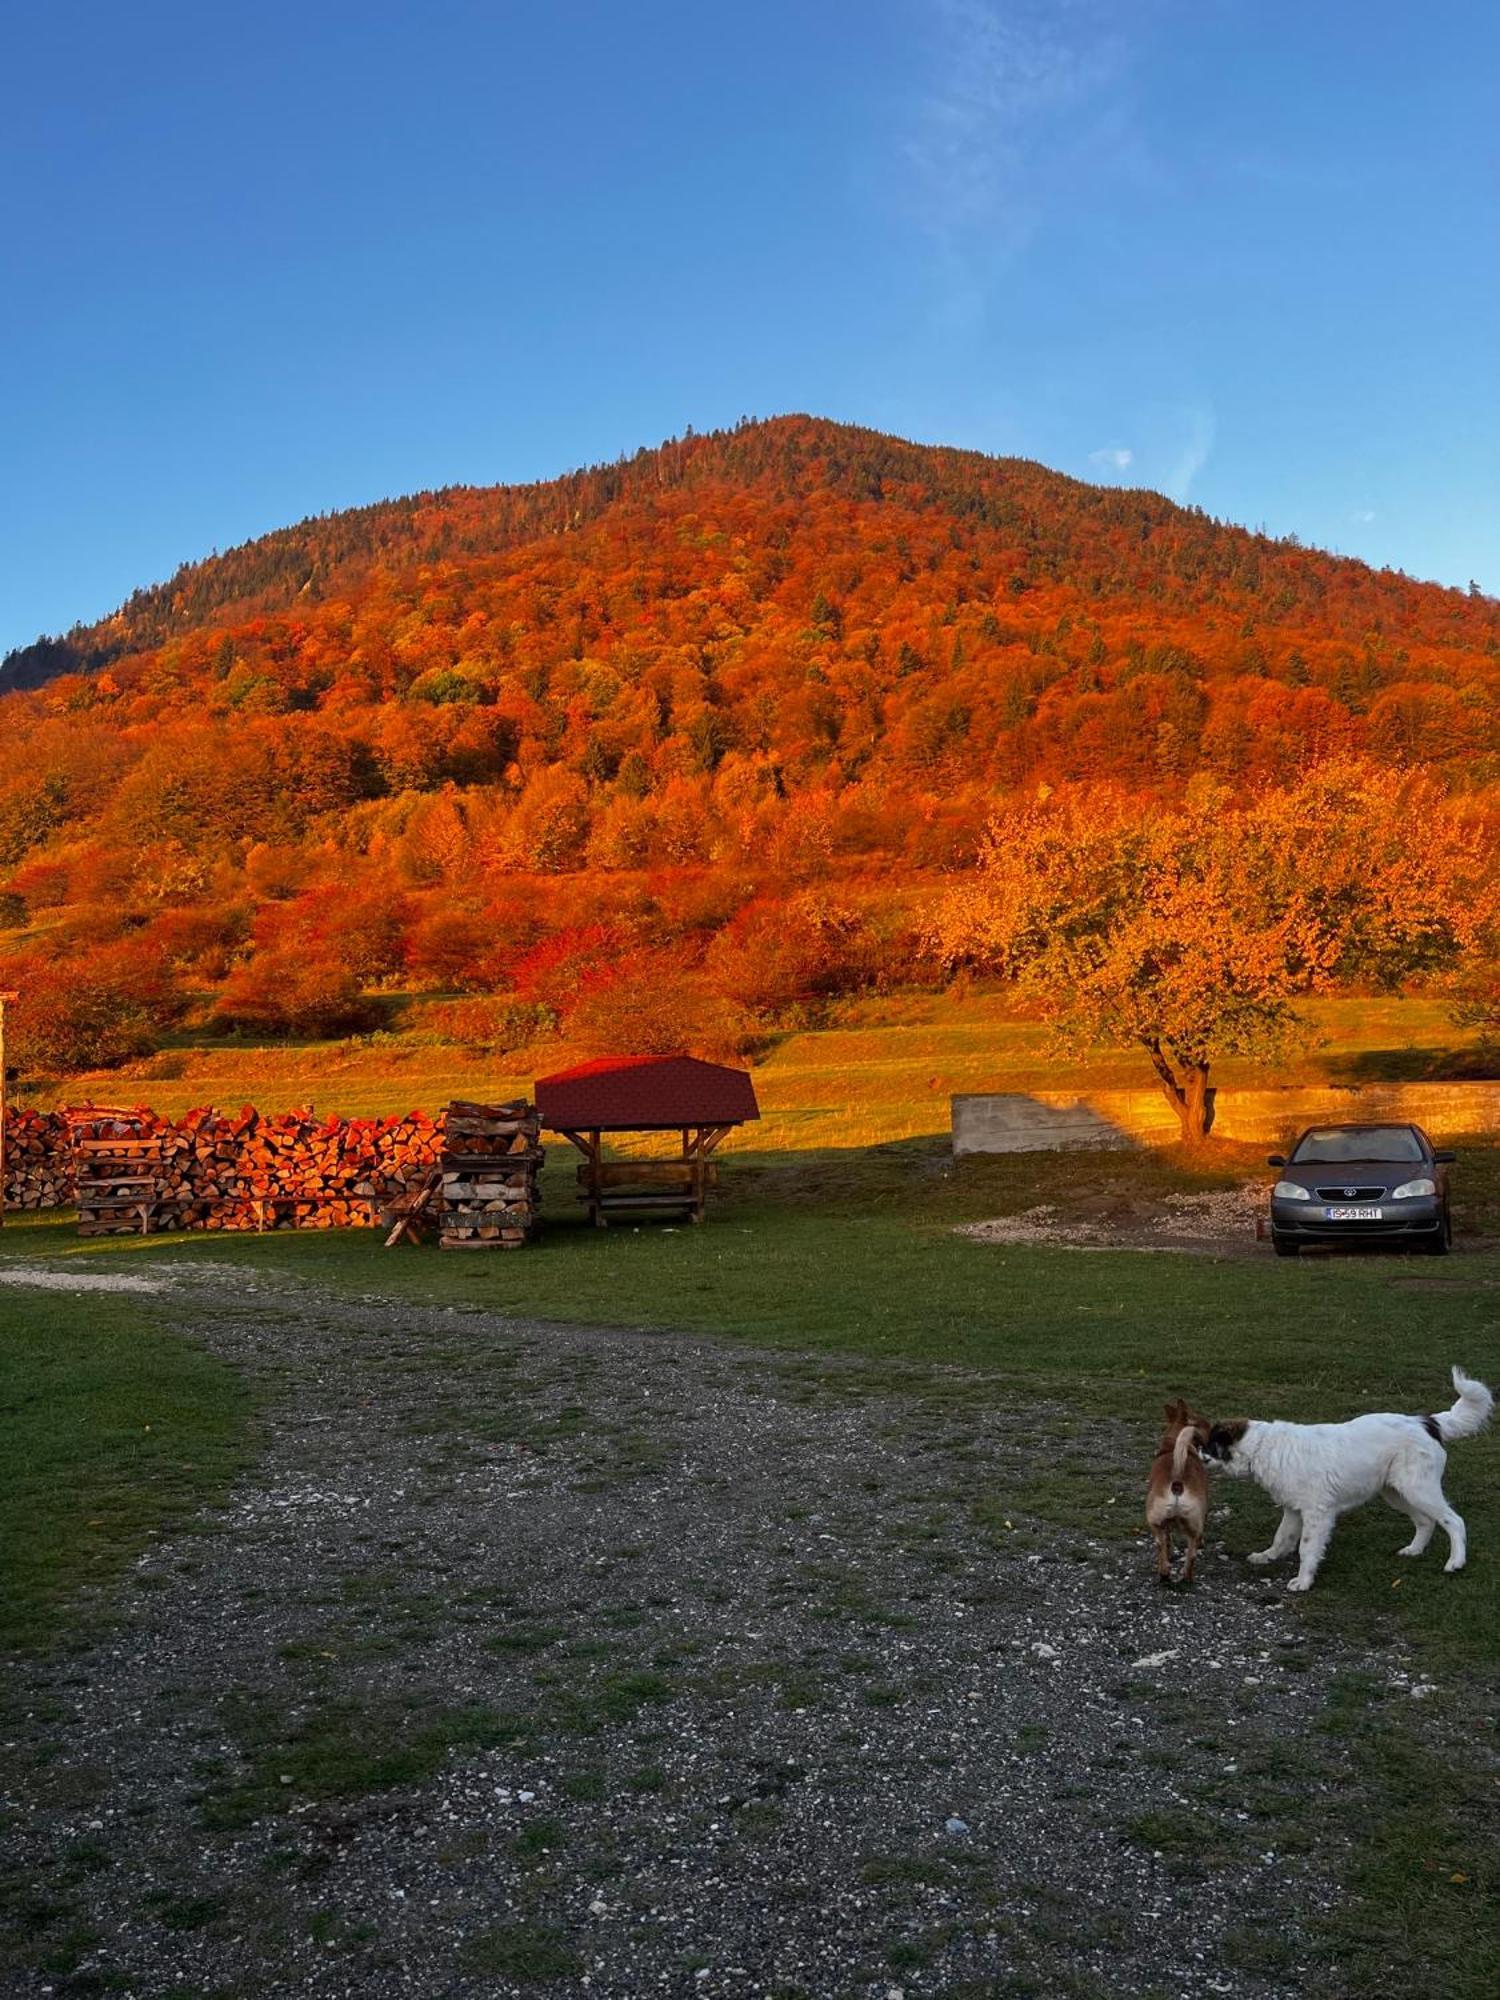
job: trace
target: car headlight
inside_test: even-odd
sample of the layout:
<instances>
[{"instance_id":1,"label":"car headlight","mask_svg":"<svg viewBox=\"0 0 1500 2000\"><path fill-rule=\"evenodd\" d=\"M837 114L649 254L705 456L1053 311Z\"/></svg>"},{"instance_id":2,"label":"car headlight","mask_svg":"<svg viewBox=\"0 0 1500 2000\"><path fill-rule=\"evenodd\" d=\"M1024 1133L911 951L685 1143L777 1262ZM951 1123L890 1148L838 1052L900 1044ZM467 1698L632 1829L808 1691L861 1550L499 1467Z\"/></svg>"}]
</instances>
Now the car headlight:
<instances>
[{"instance_id":1,"label":"car headlight","mask_svg":"<svg viewBox=\"0 0 1500 2000\"><path fill-rule=\"evenodd\" d=\"M1308 1190L1300 1184L1287 1180L1278 1180L1273 1189L1273 1196L1285 1199L1307 1201L1312 1198Z\"/></svg>"},{"instance_id":2,"label":"car headlight","mask_svg":"<svg viewBox=\"0 0 1500 2000\"><path fill-rule=\"evenodd\" d=\"M1396 1199L1429 1196L1436 1194L1436 1185L1434 1180L1427 1176L1419 1176L1393 1189L1391 1198Z\"/></svg>"}]
</instances>

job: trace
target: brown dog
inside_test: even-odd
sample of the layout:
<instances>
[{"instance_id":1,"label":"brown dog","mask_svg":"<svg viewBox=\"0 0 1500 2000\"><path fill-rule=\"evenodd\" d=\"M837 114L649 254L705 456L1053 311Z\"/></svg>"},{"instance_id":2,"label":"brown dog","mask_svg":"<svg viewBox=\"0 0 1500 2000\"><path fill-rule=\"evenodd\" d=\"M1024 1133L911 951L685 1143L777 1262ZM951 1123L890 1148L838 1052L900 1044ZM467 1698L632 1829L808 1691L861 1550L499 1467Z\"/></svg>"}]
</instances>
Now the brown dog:
<instances>
[{"instance_id":1,"label":"brown dog","mask_svg":"<svg viewBox=\"0 0 1500 2000\"><path fill-rule=\"evenodd\" d=\"M1187 1558L1182 1580L1190 1583L1207 1519L1208 1475L1199 1450L1210 1434L1210 1422L1180 1399L1165 1407L1167 1426L1160 1439L1148 1481L1146 1521L1155 1541L1158 1579L1163 1585L1171 1581L1173 1527L1177 1528L1187 1541Z\"/></svg>"}]
</instances>

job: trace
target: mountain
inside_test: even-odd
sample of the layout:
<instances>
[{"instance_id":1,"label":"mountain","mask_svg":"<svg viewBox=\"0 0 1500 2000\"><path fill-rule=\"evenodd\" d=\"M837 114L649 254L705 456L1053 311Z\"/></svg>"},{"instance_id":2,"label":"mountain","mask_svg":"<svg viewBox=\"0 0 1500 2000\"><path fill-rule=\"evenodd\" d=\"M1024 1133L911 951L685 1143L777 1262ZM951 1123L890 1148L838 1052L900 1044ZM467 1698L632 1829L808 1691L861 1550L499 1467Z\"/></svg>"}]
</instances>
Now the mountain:
<instances>
[{"instance_id":1,"label":"mountain","mask_svg":"<svg viewBox=\"0 0 1500 2000\"><path fill-rule=\"evenodd\" d=\"M516 991L523 958L639 946L698 964L720 933L754 934L767 962L796 902L832 957L859 959L862 978L899 977L911 963L897 903L925 875L965 860L998 793L1043 784L1106 784L1150 802L1202 781L1253 794L1332 756L1427 768L1450 791L1494 796L1500 605L1219 523L1152 493L1090 486L1029 462L909 443L804 416L686 438L541 485L443 490L307 521L182 569L99 623L12 653L0 673L0 951L97 966L149 950L183 988L227 990L253 966L330 963L353 979ZM801 960L782 980L788 994L818 983Z\"/></svg>"},{"instance_id":2,"label":"mountain","mask_svg":"<svg viewBox=\"0 0 1500 2000\"><path fill-rule=\"evenodd\" d=\"M1493 600L1469 617L1465 596L1215 522L1154 492L1087 485L1028 461L909 443L871 431L804 417L788 417L669 442L626 459L532 485L446 488L309 519L179 569L168 581L139 590L112 616L14 651L0 661L0 691L38 686L61 672L93 670L209 624L226 625L359 592L372 573L499 555L585 530L617 508L652 508L694 494L712 502L730 488L785 502L832 494L865 508L890 503L949 516L986 542L1010 548L1034 579L1067 577L1090 592L1175 590L1204 606L1227 588L1260 600L1262 614L1280 622L1295 608L1319 618L1334 597L1338 629L1352 635L1391 619L1421 619L1493 644L1498 628Z\"/></svg>"}]
</instances>

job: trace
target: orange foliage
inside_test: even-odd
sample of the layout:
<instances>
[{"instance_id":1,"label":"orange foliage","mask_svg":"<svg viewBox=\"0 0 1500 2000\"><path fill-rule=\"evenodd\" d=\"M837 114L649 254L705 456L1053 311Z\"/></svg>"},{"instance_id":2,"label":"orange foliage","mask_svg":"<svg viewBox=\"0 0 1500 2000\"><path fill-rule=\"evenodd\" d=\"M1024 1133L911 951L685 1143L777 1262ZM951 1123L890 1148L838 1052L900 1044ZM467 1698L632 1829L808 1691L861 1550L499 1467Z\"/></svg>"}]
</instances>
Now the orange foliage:
<instances>
[{"instance_id":1,"label":"orange foliage","mask_svg":"<svg viewBox=\"0 0 1500 2000\"><path fill-rule=\"evenodd\" d=\"M16 1010L6 1056L27 1071L53 1073L120 1061L154 1048L156 1034L178 1016L182 1006L172 982L151 955L132 940L103 946L81 957L21 956L5 961L5 974L25 996L26 1005Z\"/></svg>"},{"instance_id":2,"label":"orange foliage","mask_svg":"<svg viewBox=\"0 0 1500 2000\"><path fill-rule=\"evenodd\" d=\"M565 1024L570 1040L590 1055L606 1055L624 1050L641 1054L689 1053L711 1060L734 1059L752 1049L758 1035L754 1017L731 997L719 991L700 973L686 969L669 956L647 953L595 977L580 992L567 1012Z\"/></svg>"},{"instance_id":3,"label":"orange foliage","mask_svg":"<svg viewBox=\"0 0 1500 2000\"><path fill-rule=\"evenodd\" d=\"M1210 782L1237 809L1340 758L1427 771L1479 817L1494 810L1500 605L1218 524L1151 494L1088 487L1031 464L921 447L802 417L684 441L542 487L450 490L309 522L189 568L100 624L15 655L0 677L0 893L32 928L6 932L0 946L87 959L141 930L183 981L220 985L234 1019L278 1019L274 976L300 959L355 986L410 976L444 990L517 991L564 1012L592 970L668 944L722 996L762 1014L916 972L913 908L930 877L971 866L996 803L1048 787L1112 788L1133 825ZM292 1005L300 1020L348 1016L349 995Z\"/></svg>"},{"instance_id":4,"label":"orange foliage","mask_svg":"<svg viewBox=\"0 0 1500 2000\"><path fill-rule=\"evenodd\" d=\"M374 1026L375 1014L363 998L358 981L337 961L285 945L267 947L228 976L214 1009L213 1022L221 1028L259 1033L323 1036L356 1031Z\"/></svg>"},{"instance_id":5,"label":"orange foliage","mask_svg":"<svg viewBox=\"0 0 1500 2000\"><path fill-rule=\"evenodd\" d=\"M1469 962L1494 948L1500 913L1493 843L1429 782L1358 763L1323 766L1293 786L1238 807L1219 787L1197 784L1180 805L1144 816L1127 794L1068 790L1041 803L1018 802L996 814L986 832L978 869L943 899L932 924L932 946L949 966L972 965L1014 978L1070 1036L1093 1042L1132 1042L1145 1050L1190 1139L1202 1137L1210 1119L1206 1085L1212 1064L1225 1055L1268 1056L1280 1051L1300 1026L1290 1000L1349 980L1388 985Z\"/></svg>"}]
</instances>

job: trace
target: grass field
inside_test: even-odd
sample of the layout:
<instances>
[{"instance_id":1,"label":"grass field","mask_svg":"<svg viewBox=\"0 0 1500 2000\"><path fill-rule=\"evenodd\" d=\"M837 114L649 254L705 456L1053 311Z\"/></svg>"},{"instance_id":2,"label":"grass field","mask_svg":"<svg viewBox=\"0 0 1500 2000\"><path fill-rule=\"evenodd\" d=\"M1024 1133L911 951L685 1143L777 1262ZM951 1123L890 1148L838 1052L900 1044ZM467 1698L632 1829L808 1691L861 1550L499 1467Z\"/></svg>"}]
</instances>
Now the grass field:
<instances>
[{"instance_id":1,"label":"grass field","mask_svg":"<svg viewBox=\"0 0 1500 2000\"><path fill-rule=\"evenodd\" d=\"M89 1586L107 1584L165 1523L217 1497L247 1453L250 1399L240 1379L179 1333L167 1330L133 1303L111 1296L93 1298L84 1314L66 1295L0 1288L0 1415L5 1435L0 1457L0 1648L34 1645L50 1637L74 1611Z\"/></svg>"}]
</instances>

